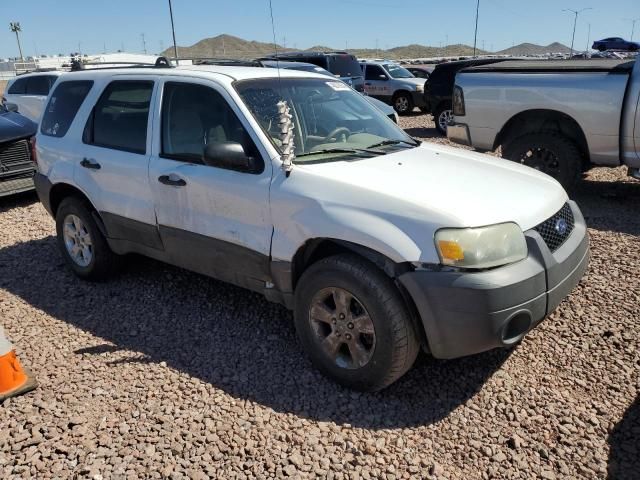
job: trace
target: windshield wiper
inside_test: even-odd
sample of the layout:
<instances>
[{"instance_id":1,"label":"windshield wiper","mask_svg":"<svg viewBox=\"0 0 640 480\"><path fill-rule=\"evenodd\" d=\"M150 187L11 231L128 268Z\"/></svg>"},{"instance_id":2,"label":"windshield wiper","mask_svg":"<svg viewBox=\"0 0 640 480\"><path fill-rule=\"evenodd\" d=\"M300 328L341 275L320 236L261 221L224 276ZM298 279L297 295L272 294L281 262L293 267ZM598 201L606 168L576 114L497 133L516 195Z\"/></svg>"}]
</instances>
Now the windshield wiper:
<instances>
[{"instance_id":1,"label":"windshield wiper","mask_svg":"<svg viewBox=\"0 0 640 480\"><path fill-rule=\"evenodd\" d=\"M392 140L388 139L372 145L371 145L367 147L369 149L374 148L391 145L405 144L410 145L414 147L416 147L421 144L417 141L413 142L402 140Z\"/></svg>"},{"instance_id":2,"label":"windshield wiper","mask_svg":"<svg viewBox=\"0 0 640 480\"><path fill-rule=\"evenodd\" d=\"M315 151L312 151L296 155L297 158L307 156L331 153L347 153L360 154L365 153L377 155L384 155L384 152L366 149L354 148L332 148L328 149L323 149Z\"/></svg>"}]
</instances>

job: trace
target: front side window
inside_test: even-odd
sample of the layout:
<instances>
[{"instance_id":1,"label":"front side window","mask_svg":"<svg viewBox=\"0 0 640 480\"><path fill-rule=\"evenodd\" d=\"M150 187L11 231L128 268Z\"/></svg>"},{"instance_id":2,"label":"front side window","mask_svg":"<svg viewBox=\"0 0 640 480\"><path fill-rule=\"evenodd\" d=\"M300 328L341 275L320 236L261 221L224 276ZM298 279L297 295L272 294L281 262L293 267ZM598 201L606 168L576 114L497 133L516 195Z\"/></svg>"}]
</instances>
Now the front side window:
<instances>
[{"instance_id":1,"label":"front side window","mask_svg":"<svg viewBox=\"0 0 640 480\"><path fill-rule=\"evenodd\" d=\"M41 132L45 135L56 137L63 137L67 132L80 107L93 85L93 81L87 80L78 80L60 82L53 92L44 113L41 124Z\"/></svg>"},{"instance_id":2,"label":"front side window","mask_svg":"<svg viewBox=\"0 0 640 480\"><path fill-rule=\"evenodd\" d=\"M112 82L108 85L95 106L86 127L83 140L87 143L102 147L142 154L146 153L147 129L150 103L154 85L153 81L123 80Z\"/></svg>"},{"instance_id":3,"label":"front side window","mask_svg":"<svg viewBox=\"0 0 640 480\"><path fill-rule=\"evenodd\" d=\"M175 82L167 82L164 87L162 107L162 139L161 156L175 160L196 163L203 163L203 155L208 144L232 142L241 144L248 156L253 157L258 164L256 170L262 171L263 167L261 157L248 133L226 100L216 90L203 85Z\"/></svg>"},{"instance_id":4,"label":"front side window","mask_svg":"<svg viewBox=\"0 0 640 480\"><path fill-rule=\"evenodd\" d=\"M299 163L327 161L349 157L362 158L385 154L398 149L415 147L417 143L362 96L339 80L304 78L266 78L235 82L235 87L241 98L277 149L282 147L278 108L277 103L284 99L290 108L294 124L295 161Z\"/></svg>"},{"instance_id":5,"label":"front side window","mask_svg":"<svg viewBox=\"0 0 640 480\"><path fill-rule=\"evenodd\" d=\"M376 65L366 65L366 69L365 80L382 80L382 76L386 76L385 72L380 66Z\"/></svg>"}]
</instances>

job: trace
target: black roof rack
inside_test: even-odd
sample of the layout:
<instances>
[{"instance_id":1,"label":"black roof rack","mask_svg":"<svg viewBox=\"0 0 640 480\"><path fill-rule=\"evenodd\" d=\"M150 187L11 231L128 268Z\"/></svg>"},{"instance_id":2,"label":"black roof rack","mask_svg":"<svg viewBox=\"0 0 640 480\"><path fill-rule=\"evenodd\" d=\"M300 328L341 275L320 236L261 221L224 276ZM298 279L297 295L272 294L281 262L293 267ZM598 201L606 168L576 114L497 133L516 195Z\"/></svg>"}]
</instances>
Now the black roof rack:
<instances>
[{"instance_id":1,"label":"black roof rack","mask_svg":"<svg viewBox=\"0 0 640 480\"><path fill-rule=\"evenodd\" d=\"M268 59L283 58L287 58L305 56L309 57L310 56L336 55L353 55L348 52L344 51L296 51L292 52L280 52L272 54L268 54L260 58Z\"/></svg>"},{"instance_id":2,"label":"black roof rack","mask_svg":"<svg viewBox=\"0 0 640 480\"><path fill-rule=\"evenodd\" d=\"M230 66L262 67L262 64L257 60L252 60L228 58L208 57L180 57L178 58L171 58L170 61L191 61L195 65L207 65Z\"/></svg>"},{"instance_id":3,"label":"black roof rack","mask_svg":"<svg viewBox=\"0 0 640 480\"><path fill-rule=\"evenodd\" d=\"M109 61L105 62L91 62L85 63L77 59L71 60L70 65L71 71L79 71L86 70L88 66L92 67L96 66L100 67L94 69L110 69L133 68L171 68L172 66L170 61L167 57L159 56L154 63L146 62Z\"/></svg>"}]
</instances>

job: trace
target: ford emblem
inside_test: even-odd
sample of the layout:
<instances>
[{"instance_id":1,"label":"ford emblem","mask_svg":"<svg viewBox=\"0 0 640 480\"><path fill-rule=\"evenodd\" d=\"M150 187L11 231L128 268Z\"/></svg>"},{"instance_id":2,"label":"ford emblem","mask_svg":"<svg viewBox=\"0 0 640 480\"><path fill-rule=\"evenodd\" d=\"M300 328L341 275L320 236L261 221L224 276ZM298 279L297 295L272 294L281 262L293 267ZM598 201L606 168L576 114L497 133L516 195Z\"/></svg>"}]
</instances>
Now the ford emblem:
<instances>
[{"instance_id":1,"label":"ford emblem","mask_svg":"<svg viewBox=\"0 0 640 480\"><path fill-rule=\"evenodd\" d=\"M562 236L566 234L568 229L568 225L565 219L561 218L556 221L555 226L555 230L558 234Z\"/></svg>"}]
</instances>

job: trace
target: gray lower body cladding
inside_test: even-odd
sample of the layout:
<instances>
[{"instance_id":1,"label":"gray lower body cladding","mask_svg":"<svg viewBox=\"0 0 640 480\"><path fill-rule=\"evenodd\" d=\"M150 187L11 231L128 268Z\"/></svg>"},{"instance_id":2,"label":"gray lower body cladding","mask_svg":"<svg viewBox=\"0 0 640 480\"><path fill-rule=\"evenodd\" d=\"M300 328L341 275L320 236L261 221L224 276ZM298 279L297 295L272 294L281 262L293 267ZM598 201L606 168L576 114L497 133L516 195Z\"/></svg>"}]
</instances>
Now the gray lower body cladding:
<instances>
[{"instance_id":1,"label":"gray lower body cladding","mask_svg":"<svg viewBox=\"0 0 640 480\"><path fill-rule=\"evenodd\" d=\"M511 265L479 273L415 271L400 276L399 280L415 303L423 324L431 353L437 358L456 358L510 345L518 341L554 310L579 282L588 266L589 256L589 241L584 219L575 203L570 202L575 219L575 228L565 243L552 254L541 237L536 231L525 232L529 252L528 259Z\"/></svg>"}]
</instances>

